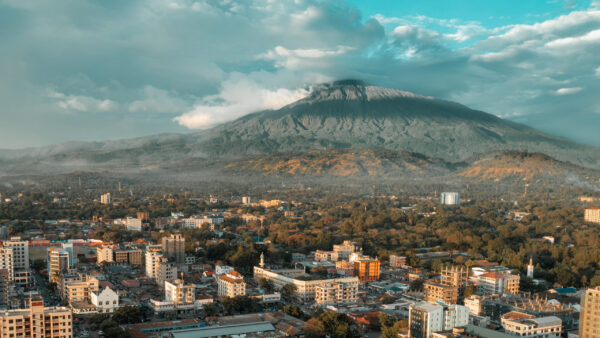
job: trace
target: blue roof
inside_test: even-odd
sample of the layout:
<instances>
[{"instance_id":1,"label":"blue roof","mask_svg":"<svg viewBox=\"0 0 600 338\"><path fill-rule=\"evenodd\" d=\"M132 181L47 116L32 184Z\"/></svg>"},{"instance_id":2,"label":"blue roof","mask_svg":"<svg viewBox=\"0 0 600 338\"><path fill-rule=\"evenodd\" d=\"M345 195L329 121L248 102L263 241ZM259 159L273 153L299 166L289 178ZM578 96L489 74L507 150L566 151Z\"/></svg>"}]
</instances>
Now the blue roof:
<instances>
[{"instance_id":1,"label":"blue roof","mask_svg":"<svg viewBox=\"0 0 600 338\"><path fill-rule=\"evenodd\" d=\"M564 294L575 293L577 291L576 288L557 288L553 289L554 292L560 294Z\"/></svg>"}]
</instances>

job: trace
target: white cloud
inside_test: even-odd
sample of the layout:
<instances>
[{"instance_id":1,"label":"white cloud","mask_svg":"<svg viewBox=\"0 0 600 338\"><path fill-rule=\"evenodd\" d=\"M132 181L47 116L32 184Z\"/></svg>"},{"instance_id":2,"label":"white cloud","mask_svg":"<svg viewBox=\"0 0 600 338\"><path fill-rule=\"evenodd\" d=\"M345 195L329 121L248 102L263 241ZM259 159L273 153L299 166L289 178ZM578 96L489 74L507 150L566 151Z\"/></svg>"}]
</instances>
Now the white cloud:
<instances>
[{"instance_id":1,"label":"white cloud","mask_svg":"<svg viewBox=\"0 0 600 338\"><path fill-rule=\"evenodd\" d=\"M584 88L578 87L572 87L568 88L561 88L555 91L555 94L558 95L569 95L574 94L579 92Z\"/></svg>"},{"instance_id":2,"label":"white cloud","mask_svg":"<svg viewBox=\"0 0 600 338\"><path fill-rule=\"evenodd\" d=\"M554 40L547 43L546 42L546 46L553 48L564 48L564 49L580 47L580 46L588 44L600 43L600 29L594 30L585 34L580 36L563 38Z\"/></svg>"},{"instance_id":3,"label":"white cloud","mask_svg":"<svg viewBox=\"0 0 600 338\"><path fill-rule=\"evenodd\" d=\"M180 116L176 117L174 120L183 126L194 129L201 129L210 127L215 125L256 111L280 108L301 98L308 94L308 90L304 89L291 90L286 88L270 89L265 88L251 80L241 78L238 75L224 83L220 92L216 95L206 97L198 103L189 111Z\"/></svg>"},{"instance_id":4,"label":"white cloud","mask_svg":"<svg viewBox=\"0 0 600 338\"><path fill-rule=\"evenodd\" d=\"M319 49L315 48L305 49L288 49L282 46L277 46L266 53L259 55L259 58L275 61L278 67L284 67L290 69L297 69L305 65L322 61L315 59L320 59L333 57L341 55L353 50L355 48L348 46L339 46L335 49Z\"/></svg>"},{"instance_id":5,"label":"white cloud","mask_svg":"<svg viewBox=\"0 0 600 338\"><path fill-rule=\"evenodd\" d=\"M600 67L598 67L597 69L596 67L595 74L596 76L600 77Z\"/></svg>"},{"instance_id":6,"label":"white cloud","mask_svg":"<svg viewBox=\"0 0 600 338\"><path fill-rule=\"evenodd\" d=\"M61 108L67 111L94 112L105 112L117 109L117 103L109 99L98 99L89 96L75 95L67 95L62 93L51 91L48 96L57 100L57 105Z\"/></svg>"}]
</instances>

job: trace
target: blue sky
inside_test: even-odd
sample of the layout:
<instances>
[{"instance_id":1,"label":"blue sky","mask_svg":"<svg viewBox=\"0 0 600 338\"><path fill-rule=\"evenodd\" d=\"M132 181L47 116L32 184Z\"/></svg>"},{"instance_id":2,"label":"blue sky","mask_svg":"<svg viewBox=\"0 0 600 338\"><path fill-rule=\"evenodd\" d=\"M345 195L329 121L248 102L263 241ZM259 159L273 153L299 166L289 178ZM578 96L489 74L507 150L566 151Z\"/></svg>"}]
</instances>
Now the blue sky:
<instances>
[{"instance_id":1,"label":"blue sky","mask_svg":"<svg viewBox=\"0 0 600 338\"><path fill-rule=\"evenodd\" d=\"M170 0L94 1L90 0L38 1L0 0L0 119L0 149L53 144L73 140L98 140L133 137L166 132L187 132L211 127L257 110L278 108L307 94L312 84L344 78L358 78L373 84L401 89L454 101L549 132L600 146L600 94L600 2L567 0L493 1L444 0L430 1L388 0L373 1L355 0Z\"/></svg>"}]
</instances>

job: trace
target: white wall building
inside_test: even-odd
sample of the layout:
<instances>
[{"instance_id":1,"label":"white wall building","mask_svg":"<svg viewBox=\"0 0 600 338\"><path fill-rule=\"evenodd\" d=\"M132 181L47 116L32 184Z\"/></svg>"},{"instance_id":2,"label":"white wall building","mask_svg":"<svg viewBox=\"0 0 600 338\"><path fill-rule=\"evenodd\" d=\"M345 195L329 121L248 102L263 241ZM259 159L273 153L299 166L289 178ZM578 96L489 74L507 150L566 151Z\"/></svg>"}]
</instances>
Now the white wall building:
<instances>
[{"instance_id":1,"label":"white wall building","mask_svg":"<svg viewBox=\"0 0 600 338\"><path fill-rule=\"evenodd\" d=\"M512 311L501 316L501 322L504 329L507 333L515 336L533 338L556 338L561 337L562 329L562 321L560 318L553 316L541 317L537 318L532 315L520 312Z\"/></svg>"},{"instance_id":2,"label":"white wall building","mask_svg":"<svg viewBox=\"0 0 600 338\"><path fill-rule=\"evenodd\" d=\"M138 218L134 218L128 217L126 220L126 227L128 231L142 231L142 220Z\"/></svg>"},{"instance_id":3,"label":"white wall building","mask_svg":"<svg viewBox=\"0 0 600 338\"><path fill-rule=\"evenodd\" d=\"M446 205L459 205L460 203L460 194L457 192L442 192L440 196L440 203Z\"/></svg>"},{"instance_id":4,"label":"white wall building","mask_svg":"<svg viewBox=\"0 0 600 338\"><path fill-rule=\"evenodd\" d=\"M92 304L96 306L99 313L111 313L115 311L119 306L119 297L115 291L108 287L105 287L103 290L95 292L90 292L90 300Z\"/></svg>"},{"instance_id":5,"label":"white wall building","mask_svg":"<svg viewBox=\"0 0 600 338\"><path fill-rule=\"evenodd\" d=\"M106 193L101 195L100 200L101 204L105 204L106 205L111 204L111 195L110 193Z\"/></svg>"},{"instance_id":6,"label":"white wall building","mask_svg":"<svg viewBox=\"0 0 600 338\"><path fill-rule=\"evenodd\" d=\"M4 244L5 247L13 248L14 264L14 269L29 269L30 265L29 264L29 246L28 241L21 240L21 237L15 236L17 237L11 237L9 241L5 241Z\"/></svg>"}]
</instances>

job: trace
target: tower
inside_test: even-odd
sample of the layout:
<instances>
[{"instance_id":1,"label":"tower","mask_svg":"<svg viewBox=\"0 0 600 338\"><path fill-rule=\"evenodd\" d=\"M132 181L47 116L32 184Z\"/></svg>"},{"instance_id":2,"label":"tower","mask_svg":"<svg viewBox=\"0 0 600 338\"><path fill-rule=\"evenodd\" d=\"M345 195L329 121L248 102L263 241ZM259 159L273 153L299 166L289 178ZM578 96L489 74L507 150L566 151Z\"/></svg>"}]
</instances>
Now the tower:
<instances>
[{"instance_id":1,"label":"tower","mask_svg":"<svg viewBox=\"0 0 600 338\"><path fill-rule=\"evenodd\" d=\"M260 258L260 264L259 264L261 268L264 268L264 253L261 253Z\"/></svg>"},{"instance_id":2,"label":"tower","mask_svg":"<svg viewBox=\"0 0 600 338\"><path fill-rule=\"evenodd\" d=\"M527 277L531 279L533 279L534 273L534 267L532 257L530 257L530 261L528 266L527 267Z\"/></svg>"}]
</instances>

